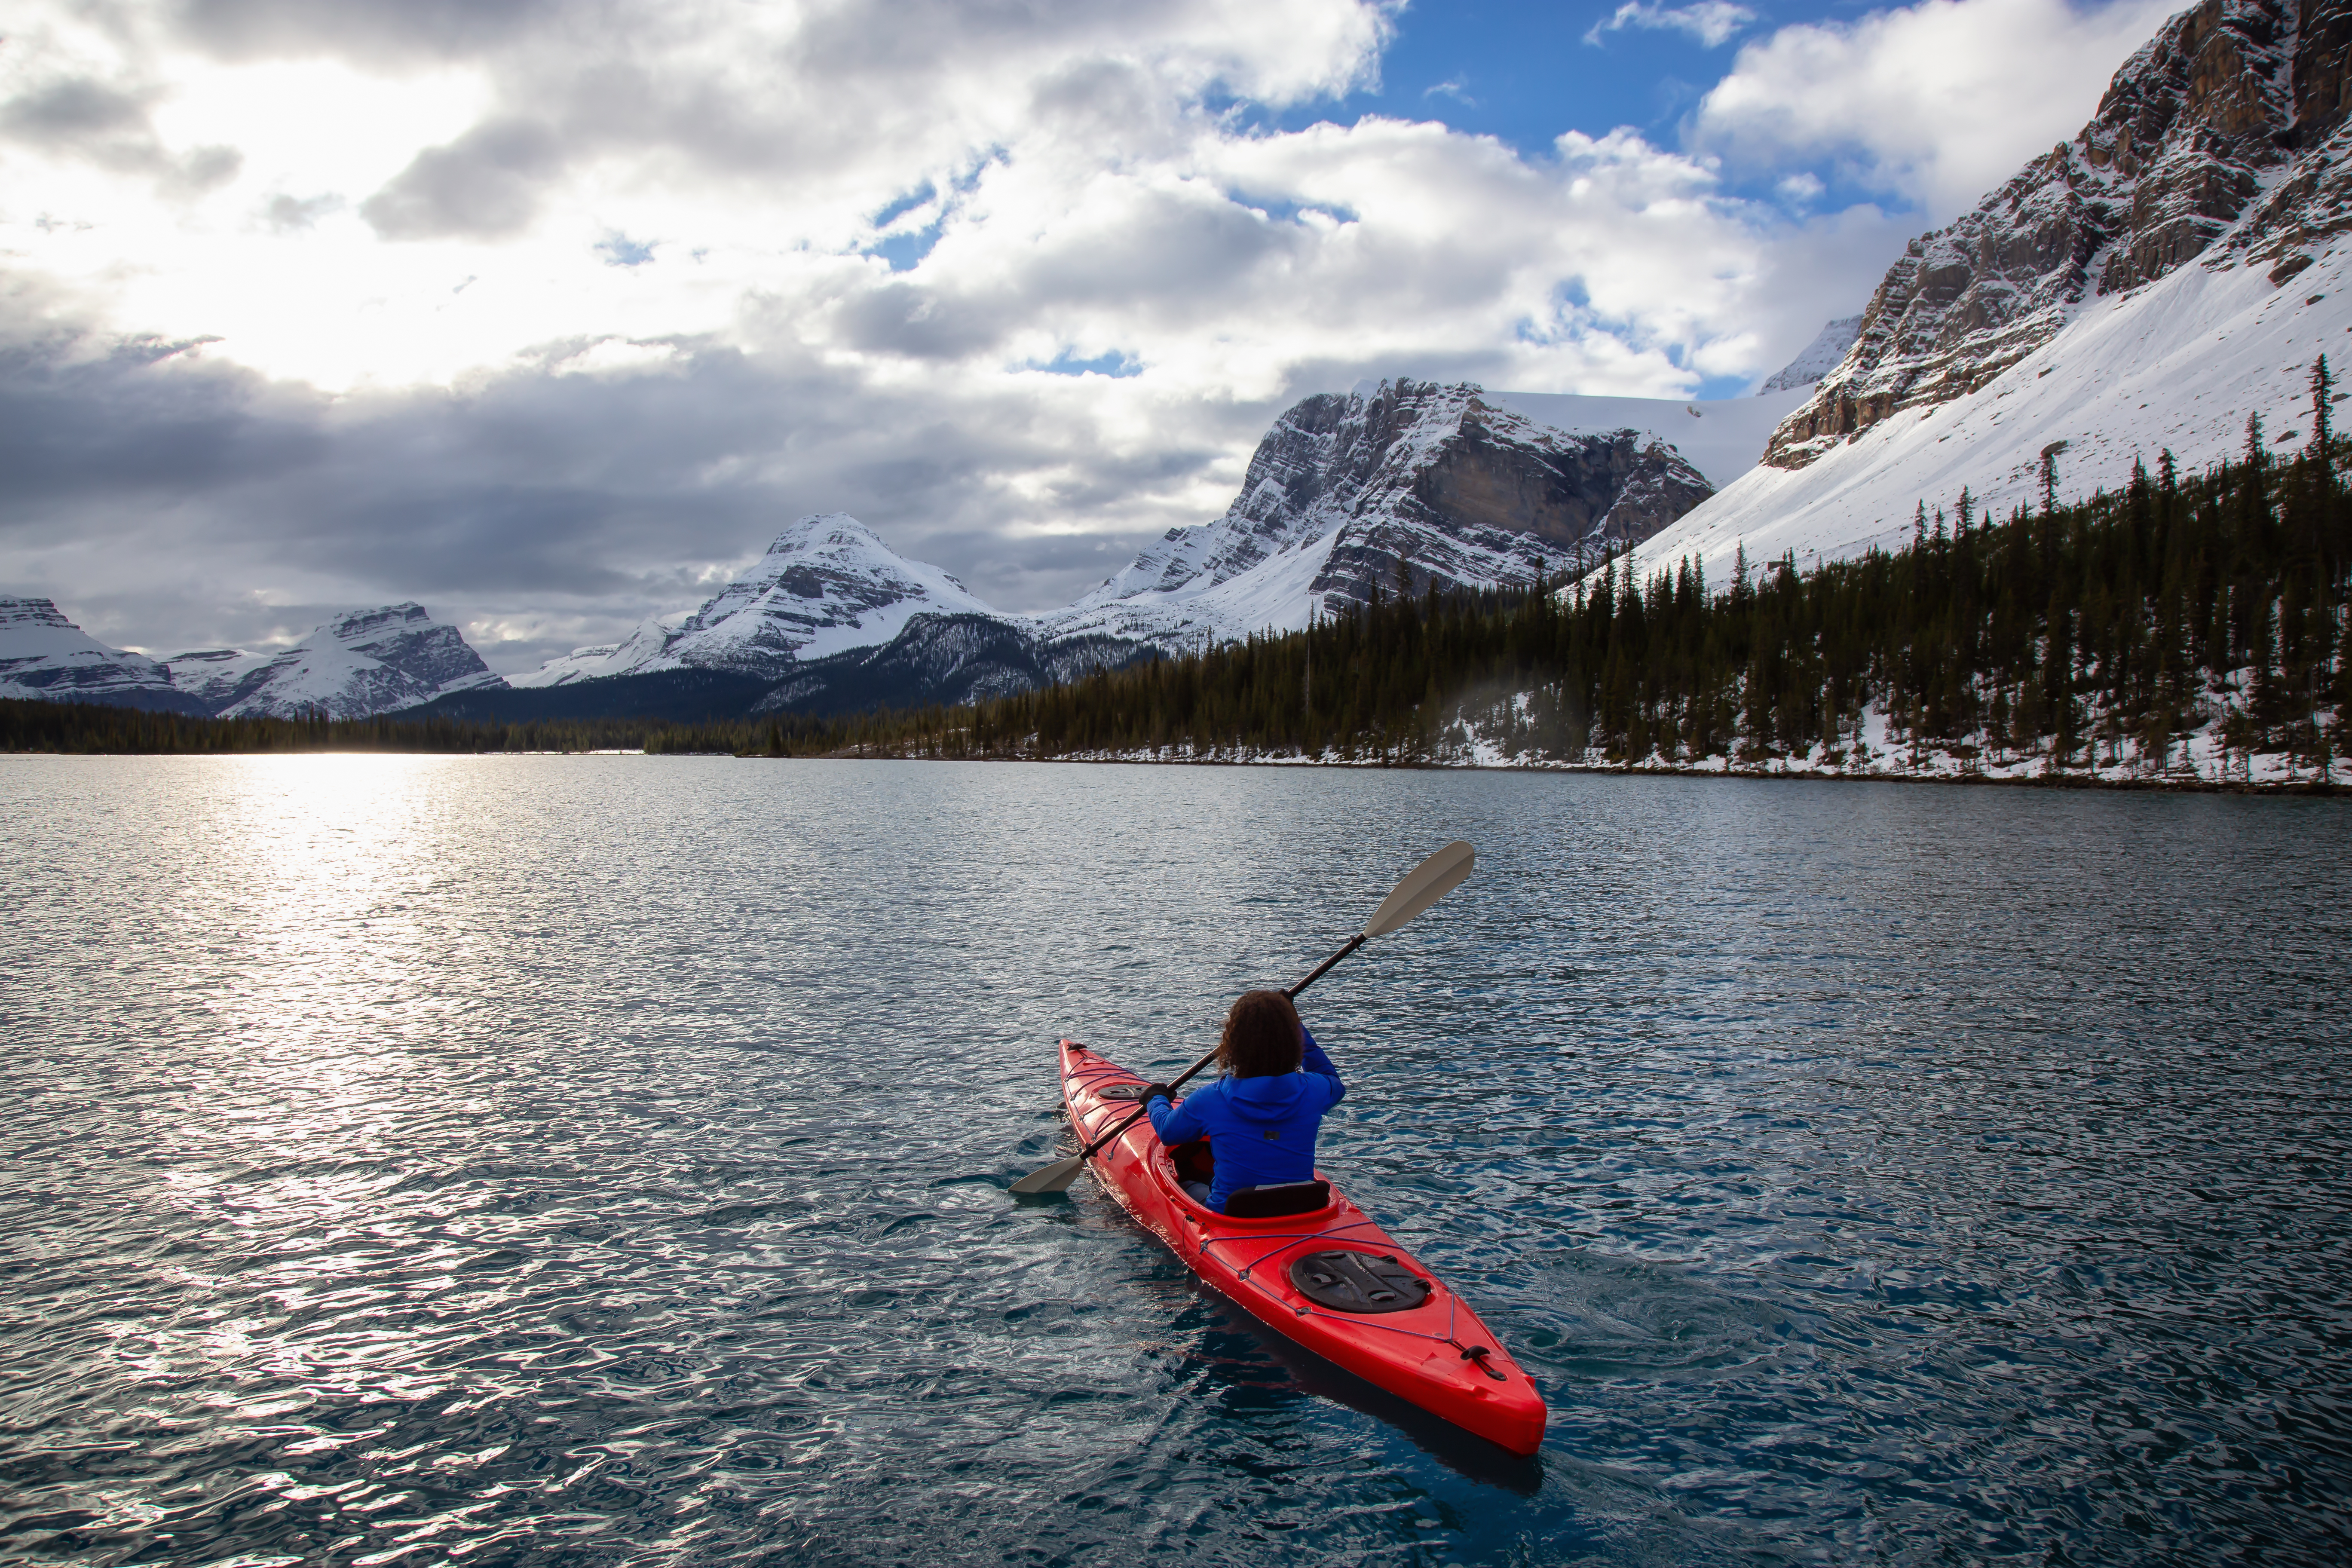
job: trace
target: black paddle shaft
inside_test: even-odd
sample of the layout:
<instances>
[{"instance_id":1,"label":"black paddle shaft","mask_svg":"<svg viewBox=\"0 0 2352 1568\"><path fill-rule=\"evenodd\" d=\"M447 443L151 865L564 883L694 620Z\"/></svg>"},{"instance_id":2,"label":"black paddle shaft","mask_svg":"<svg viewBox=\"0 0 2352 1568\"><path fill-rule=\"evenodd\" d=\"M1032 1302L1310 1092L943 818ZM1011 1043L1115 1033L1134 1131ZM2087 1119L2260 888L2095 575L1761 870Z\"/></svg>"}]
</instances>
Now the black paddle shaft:
<instances>
[{"instance_id":1,"label":"black paddle shaft","mask_svg":"<svg viewBox=\"0 0 2352 1568\"><path fill-rule=\"evenodd\" d=\"M1293 1000L1343 959L1361 946L1369 938L1360 931L1301 981L1287 989L1285 994ZM1087 1159L1148 1114L1147 1104L1090 1144L1081 1152L1080 1159ZM1209 1066L1216 1058L1219 1049L1213 1048L1168 1086L1171 1092Z\"/></svg>"}]
</instances>

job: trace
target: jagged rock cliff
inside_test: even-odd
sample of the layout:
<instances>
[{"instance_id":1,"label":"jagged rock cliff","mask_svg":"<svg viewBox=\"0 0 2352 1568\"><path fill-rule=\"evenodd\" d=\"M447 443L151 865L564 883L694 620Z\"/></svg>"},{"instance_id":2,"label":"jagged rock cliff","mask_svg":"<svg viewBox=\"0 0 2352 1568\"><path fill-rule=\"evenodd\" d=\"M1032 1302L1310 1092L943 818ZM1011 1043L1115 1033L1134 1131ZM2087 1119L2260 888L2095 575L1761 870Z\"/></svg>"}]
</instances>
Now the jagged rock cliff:
<instances>
[{"instance_id":1,"label":"jagged rock cliff","mask_svg":"<svg viewBox=\"0 0 2352 1568\"><path fill-rule=\"evenodd\" d=\"M2308 264L2309 247L2352 226L2340 175L2352 0L2209 0L2172 19L2116 74L2094 120L2073 140L2035 161L1958 222L1913 241L1873 297L1852 351L1771 437L1765 463L1797 469L1898 410L1944 403L1981 388L2055 336L2093 297L2130 293L2200 258L2262 197L2279 209L2254 236L2245 225L2232 239L2267 250L2273 282Z\"/></svg>"},{"instance_id":2,"label":"jagged rock cliff","mask_svg":"<svg viewBox=\"0 0 2352 1568\"><path fill-rule=\"evenodd\" d=\"M1237 499L1217 522L1173 531L1068 610L1041 617L1052 635L1096 633L1181 647L1186 640L1305 624L1308 615L1366 600L1398 584L1480 587L1516 583L1651 536L1713 493L1707 479L1664 438L1637 427L1568 430L1528 417L1476 387L1395 379L1307 398L1284 413L1256 447Z\"/></svg>"}]
</instances>

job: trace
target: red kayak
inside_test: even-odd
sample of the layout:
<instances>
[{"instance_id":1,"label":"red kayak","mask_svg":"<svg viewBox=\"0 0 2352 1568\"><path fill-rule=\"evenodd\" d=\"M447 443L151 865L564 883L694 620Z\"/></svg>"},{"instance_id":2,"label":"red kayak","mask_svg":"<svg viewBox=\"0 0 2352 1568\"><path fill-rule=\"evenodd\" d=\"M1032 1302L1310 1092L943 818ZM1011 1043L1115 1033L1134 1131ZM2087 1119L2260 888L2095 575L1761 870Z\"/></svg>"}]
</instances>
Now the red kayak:
<instances>
[{"instance_id":1,"label":"red kayak","mask_svg":"<svg viewBox=\"0 0 2352 1568\"><path fill-rule=\"evenodd\" d=\"M1211 1156L1205 1141L1168 1149L1143 1118L1094 1156L1091 1165L1106 1188L1201 1278L1277 1331L1374 1384L1520 1456L1532 1455L1540 1445L1548 1412L1536 1388L1472 1309L1318 1173L1317 1182L1234 1194L1228 1208L1289 1208L1292 1212L1253 1215L1212 1211L1184 1193L1179 1179L1208 1180ZM1061 1041L1063 1089L1072 1123L1088 1143L1138 1110L1134 1093L1146 1080L1071 1040Z\"/></svg>"}]
</instances>

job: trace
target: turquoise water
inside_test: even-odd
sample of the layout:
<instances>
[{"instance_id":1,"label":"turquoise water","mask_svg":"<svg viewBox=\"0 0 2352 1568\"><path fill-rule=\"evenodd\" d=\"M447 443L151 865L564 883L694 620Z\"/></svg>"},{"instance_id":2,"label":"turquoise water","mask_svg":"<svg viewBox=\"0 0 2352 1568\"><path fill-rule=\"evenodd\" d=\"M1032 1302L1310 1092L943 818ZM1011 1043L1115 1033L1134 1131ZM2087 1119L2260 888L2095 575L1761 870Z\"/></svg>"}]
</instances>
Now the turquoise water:
<instances>
[{"instance_id":1,"label":"turquoise water","mask_svg":"<svg viewBox=\"0 0 2352 1568\"><path fill-rule=\"evenodd\" d=\"M2346 1072L2352 809L2338 802L1667 779L621 758L0 759L7 869L1 989L0 1552L32 1561L118 1563L2340 1563L2352 1552L2352 1089ZM1553 1420L1538 1458L1514 1462L1297 1354L1192 1280L1094 1186L1022 1203L1004 1185L1064 1150L1051 1047L1070 1033L1139 1068L1190 1060L1235 991L1305 973L1423 853L1457 836L1479 846L1479 874L1426 917L1342 964L1302 1005L1352 1086L1324 1135L1323 1166L1472 1300L1544 1387Z\"/></svg>"}]
</instances>

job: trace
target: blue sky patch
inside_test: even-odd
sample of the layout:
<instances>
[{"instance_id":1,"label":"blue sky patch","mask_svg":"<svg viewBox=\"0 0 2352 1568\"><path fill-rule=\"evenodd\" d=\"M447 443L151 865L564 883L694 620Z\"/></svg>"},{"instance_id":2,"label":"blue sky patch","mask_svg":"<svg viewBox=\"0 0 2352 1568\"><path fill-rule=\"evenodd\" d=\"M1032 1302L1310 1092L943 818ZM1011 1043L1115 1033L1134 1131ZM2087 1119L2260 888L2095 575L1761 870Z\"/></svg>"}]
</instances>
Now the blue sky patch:
<instances>
[{"instance_id":1,"label":"blue sky patch","mask_svg":"<svg viewBox=\"0 0 2352 1568\"><path fill-rule=\"evenodd\" d=\"M1115 378L1130 377L1141 374L1142 364L1120 352L1114 351L1088 359L1076 359L1074 350L1066 349L1052 361L1040 363L1032 362L1026 368L1064 375L1100 374Z\"/></svg>"},{"instance_id":2,"label":"blue sky patch","mask_svg":"<svg viewBox=\"0 0 2352 1568\"><path fill-rule=\"evenodd\" d=\"M613 231L593 247L605 258L606 265L625 268L634 268L646 264L654 258L654 242L635 240L617 231Z\"/></svg>"}]
</instances>

